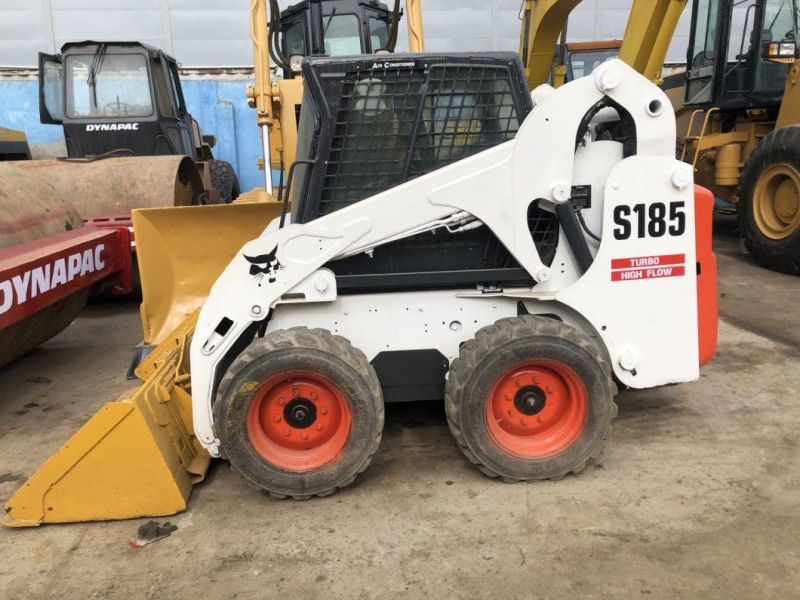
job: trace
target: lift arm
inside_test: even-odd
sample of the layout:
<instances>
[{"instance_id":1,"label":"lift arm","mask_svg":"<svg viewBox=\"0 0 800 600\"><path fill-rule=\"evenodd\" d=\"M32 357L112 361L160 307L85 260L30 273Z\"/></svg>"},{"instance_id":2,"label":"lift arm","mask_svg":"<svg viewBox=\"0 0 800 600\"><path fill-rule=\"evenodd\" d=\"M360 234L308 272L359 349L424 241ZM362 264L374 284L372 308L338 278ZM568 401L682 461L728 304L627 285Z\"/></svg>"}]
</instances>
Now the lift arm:
<instances>
[{"instance_id":1,"label":"lift arm","mask_svg":"<svg viewBox=\"0 0 800 600\"><path fill-rule=\"evenodd\" d=\"M423 24L421 10L421 0L406 0L405 4L409 45L410 52L417 53L421 53L425 51L425 43L423 29Z\"/></svg>"},{"instance_id":2,"label":"lift arm","mask_svg":"<svg viewBox=\"0 0 800 600\"><path fill-rule=\"evenodd\" d=\"M558 41L559 36L566 26L570 13L579 4L581 0L525 0L523 10L522 27L520 35L520 48L519 53L522 58L529 87L532 90L541 84L548 82L553 61L554 49Z\"/></svg>"},{"instance_id":3,"label":"lift arm","mask_svg":"<svg viewBox=\"0 0 800 600\"><path fill-rule=\"evenodd\" d=\"M625 62L652 81L658 82L661 78L662 70L667 51L687 0L634 0L627 24L619 56Z\"/></svg>"},{"instance_id":4,"label":"lift arm","mask_svg":"<svg viewBox=\"0 0 800 600\"><path fill-rule=\"evenodd\" d=\"M272 195L273 191L272 181L269 133L273 123L272 104L272 95L269 66L269 37L267 27L267 9L265 0L252 0L250 8L250 31L253 44L254 60L255 86L247 86L247 95L250 106L256 109L257 123L261 129L262 137L263 156L265 168L265 187L267 194Z\"/></svg>"},{"instance_id":5,"label":"lift arm","mask_svg":"<svg viewBox=\"0 0 800 600\"><path fill-rule=\"evenodd\" d=\"M619 57L651 81L659 81L667 50L687 0L634 0L631 8ZM560 33L565 30L569 16L581 0L525 0L520 37L520 50L530 90L549 81L555 49Z\"/></svg>"}]
</instances>

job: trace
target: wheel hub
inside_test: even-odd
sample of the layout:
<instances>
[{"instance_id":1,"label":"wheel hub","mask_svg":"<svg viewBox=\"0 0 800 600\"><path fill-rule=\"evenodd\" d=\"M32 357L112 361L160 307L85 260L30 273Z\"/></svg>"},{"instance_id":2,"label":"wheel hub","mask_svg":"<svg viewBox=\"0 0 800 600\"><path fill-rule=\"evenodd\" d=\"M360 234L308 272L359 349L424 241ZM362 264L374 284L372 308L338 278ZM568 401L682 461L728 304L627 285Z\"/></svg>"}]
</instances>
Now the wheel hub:
<instances>
[{"instance_id":1,"label":"wheel hub","mask_svg":"<svg viewBox=\"0 0 800 600\"><path fill-rule=\"evenodd\" d=\"M495 382L488 395L486 403L486 417L489 434L502 450L512 455L528 459L546 458L564 450L580 436L588 417L588 395L582 380L572 368L558 361L546 359L536 359L519 364L503 373Z\"/></svg>"},{"instance_id":2,"label":"wheel hub","mask_svg":"<svg viewBox=\"0 0 800 600\"><path fill-rule=\"evenodd\" d=\"M515 395L514 402L515 408L523 414L531 416L540 413L545 407L546 394L539 386L531 385L519 389Z\"/></svg>"},{"instance_id":3,"label":"wheel hub","mask_svg":"<svg viewBox=\"0 0 800 600\"><path fill-rule=\"evenodd\" d=\"M311 400L304 398L296 398L285 405L283 417L287 424L294 428L303 429L310 427L316 421L317 411L316 407Z\"/></svg>"}]
</instances>

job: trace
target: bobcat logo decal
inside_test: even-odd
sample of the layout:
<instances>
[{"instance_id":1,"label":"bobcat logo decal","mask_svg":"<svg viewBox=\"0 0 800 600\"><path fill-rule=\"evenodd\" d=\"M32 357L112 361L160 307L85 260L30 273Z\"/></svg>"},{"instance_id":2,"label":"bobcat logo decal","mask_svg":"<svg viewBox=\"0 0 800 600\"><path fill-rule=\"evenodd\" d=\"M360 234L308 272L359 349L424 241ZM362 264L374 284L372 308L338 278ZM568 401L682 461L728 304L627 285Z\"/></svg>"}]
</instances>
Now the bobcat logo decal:
<instances>
[{"instance_id":1,"label":"bobcat logo decal","mask_svg":"<svg viewBox=\"0 0 800 600\"><path fill-rule=\"evenodd\" d=\"M276 256L277 250L277 246L270 252L266 254L251 257L244 254L244 258L250 263L250 267L249 271L250 275L255 276L256 280L261 281L266 275L268 278L268 282L273 284L276 280L277 271L284 269L284 267L278 260Z\"/></svg>"}]
</instances>

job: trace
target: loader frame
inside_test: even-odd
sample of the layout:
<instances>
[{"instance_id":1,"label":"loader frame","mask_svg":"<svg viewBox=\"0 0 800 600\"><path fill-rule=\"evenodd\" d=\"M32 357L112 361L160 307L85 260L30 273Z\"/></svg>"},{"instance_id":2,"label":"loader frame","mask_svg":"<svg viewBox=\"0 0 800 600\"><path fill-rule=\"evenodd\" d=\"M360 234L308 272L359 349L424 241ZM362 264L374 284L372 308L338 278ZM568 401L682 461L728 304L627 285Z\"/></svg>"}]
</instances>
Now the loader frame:
<instances>
[{"instance_id":1,"label":"loader frame","mask_svg":"<svg viewBox=\"0 0 800 600\"><path fill-rule=\"evenodd\" d=\"M220 453L211 411L218 382L230 362L257 333L288 326L294 319L335 329L348 338L372 360L380 352L435 348L452 361L461 343L471 337L476 329L517 312L520 301L527 312L555 314L592 336L609 356L616 377L627 386L641 388L696 379L699 371L697 287L695 276L694 203L691 170L674 158L675 122L665 93L617 59L605 64L593 75L554 91L546 85L533 93L537 106L527 117L515 139L302 225L271 223L259 238L246 244L216 282L200 313L191 346L193 418L198 441L215 457ZM364 252L383 244L427 230L454 230L481 224L488 226L536 283L532 288L490 290L468 289L437 293L397 291L378 300L368 295L338 296L334 274L322 267L331 260ZM595 206L602 207L602 238L587 266L583 259L585 238L568 234L552 269L543 264L528 231L526 216L531 201L544 200L559 214L563 230L570 226L570 203L576 181L576 140L580 141L593 114L604 103L613 106L636 135L626 145L628 156L615 156L621 145L599 146L593 160L586 160L583 175L595 179L601 192ZM670 212L669 235L631 234L631 224L623 225L631 207L658 204ZM670 327L646 328L641 323L657 321L668 317ZM434 315L418 322L402 316L413 311ZM646 270L662 261L672 268ZM443 330L434 323L460 323ZM471 319L453 318L466 310ZM644 317L636 312L646 306Z\"/></svg>"}]
</instances>

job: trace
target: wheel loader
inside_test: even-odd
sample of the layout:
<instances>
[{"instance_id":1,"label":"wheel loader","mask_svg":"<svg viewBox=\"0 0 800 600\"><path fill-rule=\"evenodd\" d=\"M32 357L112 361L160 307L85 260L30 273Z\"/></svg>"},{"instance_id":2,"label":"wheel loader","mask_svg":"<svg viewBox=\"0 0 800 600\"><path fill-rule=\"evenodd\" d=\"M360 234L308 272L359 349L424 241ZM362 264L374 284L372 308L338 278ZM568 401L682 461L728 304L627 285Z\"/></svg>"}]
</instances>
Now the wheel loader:
<instances>
[{"instance_id":1,"label":"wheel loader","mask_svg":"<svg viewBox=\"0 0 800 600\"><path fill-rule=\"evenodd\" d=\"M683 137L682 158L694 166L697 179L720 199L736 203L740 236L753 258L763 267L800 276L800 121L798 75L800 68L797 46L800 5L794 0L747 0L743 2L694 0L693 6L684 98L684 105L695 109Z\"/></svg>"},{"instance_id":2,"label":"wheel loader","mask_svg":"<svg viewBox=\"0 0 800 600\"><path fill-rule=\"evenodd\" d=\"M308 58L302 63L307 96L301 114L301 147L311 133L314 149L297 153L308 174L291 177L292 210L268 223L260 235L244 245L217 280L201 310L187 318L138 368L144 384L133 394L105 406L7 502L7 524L15 526L174 513L185 508L192 485L201 479L211 457L223 457L251 483L277 497L325 496L350 483L367 467L382 437L383 402L421 385L420 397L444 396L449 426L465 456L487 475L509 481L556 479L582 470L599 451L615 414L614 393L618 385L637 389L695 380L716 343L716 277L710 242L712 196L693 185L692 170L675 158L675 121L664 93L618 59L556 90L546 86L526 95L521 62L505 55ZM324 159L332 154L371 157L375 182L366 185L357 175L371 163L344 161L334 173ZM319 217L305 220L302 208L316 203ZM614 139L599 139L598 130L618 132ZM426 171L428 160L446 163ZM355 200L371 184L370 196Z\"/></svg>"}]
</instances>

